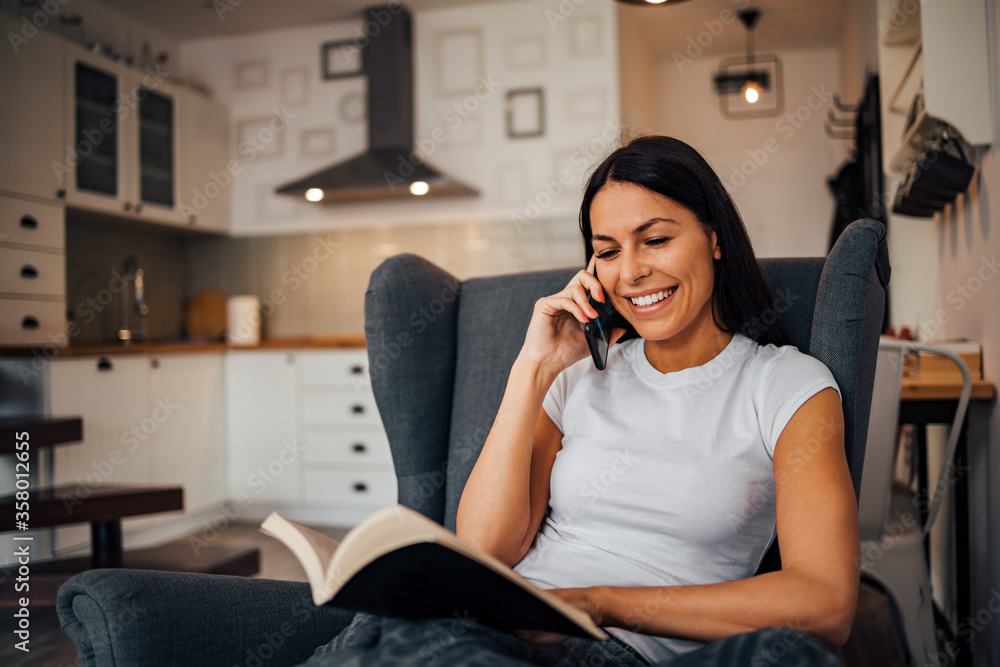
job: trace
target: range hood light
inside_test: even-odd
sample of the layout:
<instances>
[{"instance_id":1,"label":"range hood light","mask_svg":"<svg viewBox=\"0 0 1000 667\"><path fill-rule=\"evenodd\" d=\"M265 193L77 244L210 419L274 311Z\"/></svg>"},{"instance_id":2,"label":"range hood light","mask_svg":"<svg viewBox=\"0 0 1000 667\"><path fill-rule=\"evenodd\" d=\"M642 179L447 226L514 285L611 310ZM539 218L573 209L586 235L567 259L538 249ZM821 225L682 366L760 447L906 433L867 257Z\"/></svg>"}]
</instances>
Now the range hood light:
<instances>
[{"instance_id":1,"label":"range hood light","mask_svg":"<svg viewBox=\"0 0 1000 667\"><path fill-rule=\"evenodd\" d=\"M429 185L424 181L416 181L410 184L409 189L411 193L416 196L421 196L427 194L429 191Z\"/></svg>"},{"instance_id":2,"label":"range hood light","mask_svg":"<svg viewBox=\"0 0 1000 667\"><path fill-rule=\"evenodd\" d=\"M309 188L305 193L305 197L308 201L313 202L318 202L323 200L324 194L323 190L319 188Z\"/></svg>"}]
</instances>

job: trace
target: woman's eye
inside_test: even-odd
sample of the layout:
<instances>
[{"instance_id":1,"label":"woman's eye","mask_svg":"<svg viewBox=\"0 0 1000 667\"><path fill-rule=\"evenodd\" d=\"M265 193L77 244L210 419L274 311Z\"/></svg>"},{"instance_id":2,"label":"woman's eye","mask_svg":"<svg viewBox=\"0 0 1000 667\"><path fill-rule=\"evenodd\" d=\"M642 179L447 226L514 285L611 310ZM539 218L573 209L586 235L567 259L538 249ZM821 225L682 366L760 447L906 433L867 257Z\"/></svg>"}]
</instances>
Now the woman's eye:
<instances>
[{"instance_id":1,"label":"woman's eye","mask_svg":"<svg viewBox=\"0 0 1000 667\"><path fill-rule=\"evenodd\" d=\"M659 237L651 239L646 241L646 245L657 246L662 245L670 240L670 237Z\"/></svg>"},{"instance_id":2,"label":"woman's eye","mask_svg":"<svg viewBox=\"0 0 1000 667\"><path fill-rule=\"evenodd\" d=\"M617 250L606 250L601 252L596 253L597 258L601 260L610 259L616 254Z\"/></svg>"}]
</instances>

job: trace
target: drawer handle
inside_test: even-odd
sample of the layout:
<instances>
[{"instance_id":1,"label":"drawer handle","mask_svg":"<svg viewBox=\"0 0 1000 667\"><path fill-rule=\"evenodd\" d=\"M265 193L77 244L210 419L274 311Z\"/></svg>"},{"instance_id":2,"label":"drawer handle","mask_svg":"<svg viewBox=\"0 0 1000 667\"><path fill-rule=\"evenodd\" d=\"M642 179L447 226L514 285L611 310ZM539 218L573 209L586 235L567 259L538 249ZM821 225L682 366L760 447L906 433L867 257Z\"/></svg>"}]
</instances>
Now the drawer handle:
<instances>
[{"instance_id":1,"label":"drawer handle","mask_svg":"<svg viewBox=\"0 0 1000 667\"><path fill-rule=\"evenodd\" d=\"M365 407L360 404L356 404L351 407L351 409L352 413L357 414L363 414L365 411Z\"/></svg>"},{"instance_id":2,"label":"drawer handle","mask_svg":"<svg viewBox=\"0 0 1000 667\"><path fill-rule=\"evenodd\" d=\"M38 228L38 223L37 219L33 216L29 215L24 215L20 221L20 227L27 229L33 229L33 230Z\"/></svg>"},{"instance_id":3,"label":"drawer handle","mask_svg":"<svg viewBox=\"0 0 1000 667\"><path fill-rule=\"evenodd\" d=\"M364 453L366 450L366 445L361 443L357 443L352 446L352 451L355 453Z\"/></svg>"},{"instance_id":4,"label":"drawer handle","mask_svg":"<svg viewBox=\"0 0 1000 667\"><path fill-rule=\"evenodd\" d=\"M38 272L37 268L29 264L25 264L22 268L20 272L21 277L25 279L34 279L38 278Z\"/></svg>"},{"instance_id":5,"label":"drawer handle","mask_svg":"<svg viewBox=\"0 0 1000 667\"><path fill-rule=\"evenodd\" d=\"M363 366L359 365L353 365L350 370L351 374L358 375L359 375L363 374L364 370Z\"/></svg>"},{"instance_id":6,"label":"drawer handle","mask_svg":"<svg viewBox=\"0 0 1000 667\"><path fill-rule=\"evenodd\" d=\"M39 323L38 319L30 315L28 315L23 318L21 323L22 329L29 330L35 330L39 328Z\"/></svg>"},{"instance_id":7,"label":"drawer handle","mask_svg":"<svg viewBox=\"0 0 1000 667\"><path fill-rule=\"evenodd\" d=\"M110 359L106 357L100 357L97 362L97 369L102 372L109 371L113 370L113 365Z\"/></svg>"},{"instance_id":8,"label":"drawer handle","mask_svg":"<svg viewBox=\"0 0 1000 667\"><path fill-rule=\"evenodd\" d=\"M356 482L358 483L353 484L353 491L359 493L364 493L368 491L368 487L365 483L361 482Z\"/></svg>"}]
</instances>

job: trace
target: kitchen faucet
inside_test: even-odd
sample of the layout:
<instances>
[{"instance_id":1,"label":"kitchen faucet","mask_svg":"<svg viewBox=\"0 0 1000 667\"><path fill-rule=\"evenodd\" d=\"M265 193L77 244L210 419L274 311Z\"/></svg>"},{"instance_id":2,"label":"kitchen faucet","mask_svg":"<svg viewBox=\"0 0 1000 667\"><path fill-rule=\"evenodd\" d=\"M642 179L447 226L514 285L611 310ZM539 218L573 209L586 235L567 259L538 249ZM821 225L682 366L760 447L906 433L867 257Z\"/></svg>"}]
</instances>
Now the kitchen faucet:
<instances>
[{"instance_id":1,"label":"kitchen faucet","mask_svg":"<svg viewBox=\"0 0 1000 667\"><path fill-rule=\"evenodd\" d=\"M134 333L129 325L130 318L129 305L129 281L132 281L134 290L133 307L135 314L144 318L148 313L148 307L145 302L144 289L144 272L139 266L138 260L133 256L129 256L122 265L120 272L121 279L123 283L120 310L121 317L118 338L121 342L127 344L133 340L133 334L137 334L137 337L144 337L146 332L145 320L140 320L140 324Z\"/></svg>"}]
</instances>

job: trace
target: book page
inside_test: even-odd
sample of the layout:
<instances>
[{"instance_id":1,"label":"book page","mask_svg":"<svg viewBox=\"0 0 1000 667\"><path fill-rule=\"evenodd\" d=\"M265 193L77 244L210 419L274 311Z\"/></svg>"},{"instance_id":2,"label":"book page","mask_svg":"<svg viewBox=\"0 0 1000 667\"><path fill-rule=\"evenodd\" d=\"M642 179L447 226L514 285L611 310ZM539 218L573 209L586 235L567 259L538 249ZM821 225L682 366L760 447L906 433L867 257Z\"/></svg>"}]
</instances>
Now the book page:
<instances>
[{"instance_id":1,"label":"book page","mask_svg":"<svg viewBox=\"0 0 1000 667\"><path fill-rule=\"evenodd\" d=\"M318 593L323 587L324 575L340 543L316 531L280 516L273 512L261 525L261 530L282 542L292 551L302 565L313 592L314 601L318 598Z\"/></svg>"}]
</instances>

